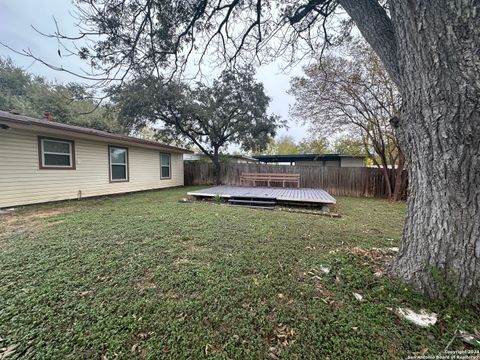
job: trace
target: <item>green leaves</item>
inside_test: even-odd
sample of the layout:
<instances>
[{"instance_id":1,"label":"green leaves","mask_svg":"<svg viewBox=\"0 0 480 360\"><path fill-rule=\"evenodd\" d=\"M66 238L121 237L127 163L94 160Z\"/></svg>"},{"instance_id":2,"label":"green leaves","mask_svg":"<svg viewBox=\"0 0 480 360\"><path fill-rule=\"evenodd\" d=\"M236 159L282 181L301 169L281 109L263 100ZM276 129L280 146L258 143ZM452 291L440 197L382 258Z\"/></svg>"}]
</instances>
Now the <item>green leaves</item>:
<instances>
[{"instance_id":1,"label":"green leaves","mask_svg":"<svg viewBox=\"0 0 480 360\"><path fill-rule=\"evenodd\" d=\"M146 127L162 127L157 133L159 138L197 147L208 156L218 158L218 153L232 143L245 151L265 149L269 138L274 136L277 128L283 124L276 115L269 115L267 111L270 99L264 92L263 84L256 81L253 69L247 66L239 71L225 71L209 86L198 82L195 86L179 82L164 82L164 79L153 77L142 77L118 87L109 89L113 101L120 108L120 118L124 126L132 131L138 131Z\"/></svg>"},{"instance_id":2,"label":"green leaves","mask_svg":"<svg viewBox=\"0 0 480 360\"><path fill-rule=\"evenodd\" d=\"M17 111L23 114L40 118L44 118L46 112L50 112L53 120L64 123L78 125L116 133L122 133L123 129L117 121L114 109L109 105L98 105L96 101L92 100L93 94L80 84L74 83L63 84L51 83L40 77L34 77L15 65L11 60L0 60L0 109L7 111Z\"/></svg>"}]
</instances>

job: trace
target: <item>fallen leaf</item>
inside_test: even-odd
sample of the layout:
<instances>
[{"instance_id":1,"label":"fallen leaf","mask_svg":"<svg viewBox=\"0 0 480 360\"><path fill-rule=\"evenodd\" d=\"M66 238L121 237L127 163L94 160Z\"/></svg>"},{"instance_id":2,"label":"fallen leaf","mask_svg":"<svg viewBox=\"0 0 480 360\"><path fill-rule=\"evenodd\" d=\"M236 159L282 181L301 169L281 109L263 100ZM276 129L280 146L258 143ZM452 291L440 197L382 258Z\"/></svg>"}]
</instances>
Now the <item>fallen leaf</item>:
<instances>
[{"instance_id":1,"label":"fallen leaf","mask_svg":"<svg viewBox=\"0 0 480 360\"><path fill-rule=\"evenodd\" d=\"M276 353L270 352L269 355L269 357L276 360L280 358L274 354Z\"/></svg>"},{"instance_id":2,"label":"fallen leaf","mask_svg":"<svg viewBox=\"0 0 480 360\"><path fill-rule=\"evenodd\" d=\"M97 280L102 281L109 281L113 278L110 276L97 276Z\"/></svg>"},{"instance_id":3,"label":"fallen leaf","mask_svg":"<svg viewBox=\"0 0 480 360\"><path fill-rule=\"evenodd\" d=\"M422 356L426 354L428 352L429 348L424 348L419 351L417 352L414 352L414 355L418 356Z\"/></svg>"},{"instance_id":4,"label":"fallen leaf","mask_svg":"<svg viewBox=\"0 0 480 360\"><path fill-rule=\"evenodd\" d=\"M205 347L205 355L208 355L210 353L219 353L223 352L223 350L215 345L211 344L207 344Z\"/></svg>"},{"instance_id":5,"label":"fallen leaf","mask_svg":"<svg viewBox=\"0 0 480 360\"><path fill-rule=\"evenodd\" d=\"M286 325L279 324L273 332L269 337L269 341L277 344L269 348L269 356L274 359L277 359L280 354L283 350L285 348L289 346L295 342L296 333L293 329L289 329Z\"/></svg>"}]
</instances>

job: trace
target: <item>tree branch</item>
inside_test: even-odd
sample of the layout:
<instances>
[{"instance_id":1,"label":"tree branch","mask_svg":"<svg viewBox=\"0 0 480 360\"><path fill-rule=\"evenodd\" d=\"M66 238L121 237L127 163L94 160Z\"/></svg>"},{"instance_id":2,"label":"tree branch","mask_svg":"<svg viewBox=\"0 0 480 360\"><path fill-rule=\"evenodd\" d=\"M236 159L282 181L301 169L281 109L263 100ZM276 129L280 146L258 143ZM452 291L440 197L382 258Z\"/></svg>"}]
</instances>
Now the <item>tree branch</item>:
<instances>
[{"instance_id":1,"label":"tree branch","mask_svg":"<svg viewBox=\"0 0 480 360\"><path fill-rule=\"evenodd\" d=\"M342 6L355 23L365 39L370 44L382 61L387 71L397 86L401 86L399 66L397 59L397 47L395 35L392 22L385 9L381 6L377 0L339 0L340 5Z\"/></svg>"}]
</instances>

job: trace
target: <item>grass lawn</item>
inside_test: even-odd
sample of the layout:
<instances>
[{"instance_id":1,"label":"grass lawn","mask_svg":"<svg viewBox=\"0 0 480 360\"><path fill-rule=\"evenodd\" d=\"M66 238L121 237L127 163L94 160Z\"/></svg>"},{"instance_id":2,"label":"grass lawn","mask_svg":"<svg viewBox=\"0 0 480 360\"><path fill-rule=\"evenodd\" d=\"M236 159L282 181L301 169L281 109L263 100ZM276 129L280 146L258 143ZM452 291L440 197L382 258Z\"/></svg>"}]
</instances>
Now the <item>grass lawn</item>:
<instances>
[{"instance_id":1,"label":"grass lawn","mask_svg":"<svg viewBox=\"0 0 480 360\"><path fill-rule=\"evenodd\" d=\"M448 350L473 349L454 336L458 329L472 333L480 329L479 310L472 305L457 305L451 301L436 302L425 299L398 283L373 274L383 266L383 254L377 251L364 252L358 249L389 248L399 244L406 205L377 199L337 198L341 218L231 207L208 203L178 204L188 190L184 188L109 198L26 207L12 214L0 216L0 349L12 349L8 359L25 358L48 359L115 359L144 358L199 359L203 358L256 359L272 358L291 359L401 359L414 354L437 354L448 346ZM425 308L438 314L438 322L430 328L422 328L405 321L388 309L396 306L410 307L415 310ZM352 292L362 294L363 301L356 300ZM329 267L330 273L324 274L320 267Z\"/></svg>"}]
</instances>

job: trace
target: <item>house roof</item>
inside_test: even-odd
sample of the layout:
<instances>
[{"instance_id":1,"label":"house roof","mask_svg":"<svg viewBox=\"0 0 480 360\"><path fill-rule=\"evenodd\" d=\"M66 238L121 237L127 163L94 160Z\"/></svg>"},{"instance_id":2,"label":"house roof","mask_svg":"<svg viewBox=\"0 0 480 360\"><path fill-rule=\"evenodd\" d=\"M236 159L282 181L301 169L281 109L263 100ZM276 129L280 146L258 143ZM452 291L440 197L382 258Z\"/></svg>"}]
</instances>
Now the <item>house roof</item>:
<instances>
[{"instance_id":1,"label":"house roof","mask_svg":"<svg viewBox=\"0 0 480 360\"><path fill-rule=\"evenodd\" d=\"M192 151L177 147L160 143L155 141L142 139L140 138L111 133L81 126L72 125L26 116L19 114L0 110L0 123L17 124L23 128L27 127L28 128L36 129L40 128L48 130L54 130L74 134L85 135L106 141L107 140L124 143L125 144L133 144L142 147L157 148L163 150L170 150L174 152L188 153L192 153Z\"/></svg>"},{"instance_id":2,"label":"house roof","mask_svg":"<svg viewBox=\"0 0 480 360\"><path fill-rule=\"evenodd\" d=\"M224 154L220 154L221 157L232 158L242 159L257 162L255 161L259 161L257 159L249 156L243 155L236 155ZM189 154L186 158L185 156L185 160L189 161L194 160L198 160L207 156L206 154L202 153L194 153L190 155Z\"/></svg>"},{"instance_id":3,"label":"house roof","mask_svg":"<svg viewBox=\"0 0 480 360\"><path fill-rule=\"evenodd\" d=\"M367 156L354 155L332 154L289 154L285 155L258 155L253 157L261 162L269 163L267 162L284 162L307 161L324 161L339 160L342 158L354 158L365 159Z\"/></svg>"},{"instance_id":4,"label":"house roof","mask_svg":"<svg viewBox=\"0 0 480 360\"><path fill-rule=\"evenodd\" d=\"M228 155L229 157L241 159L252 161L259 161L256 158L245 155Z\"/></svg>"}]
</instances>

